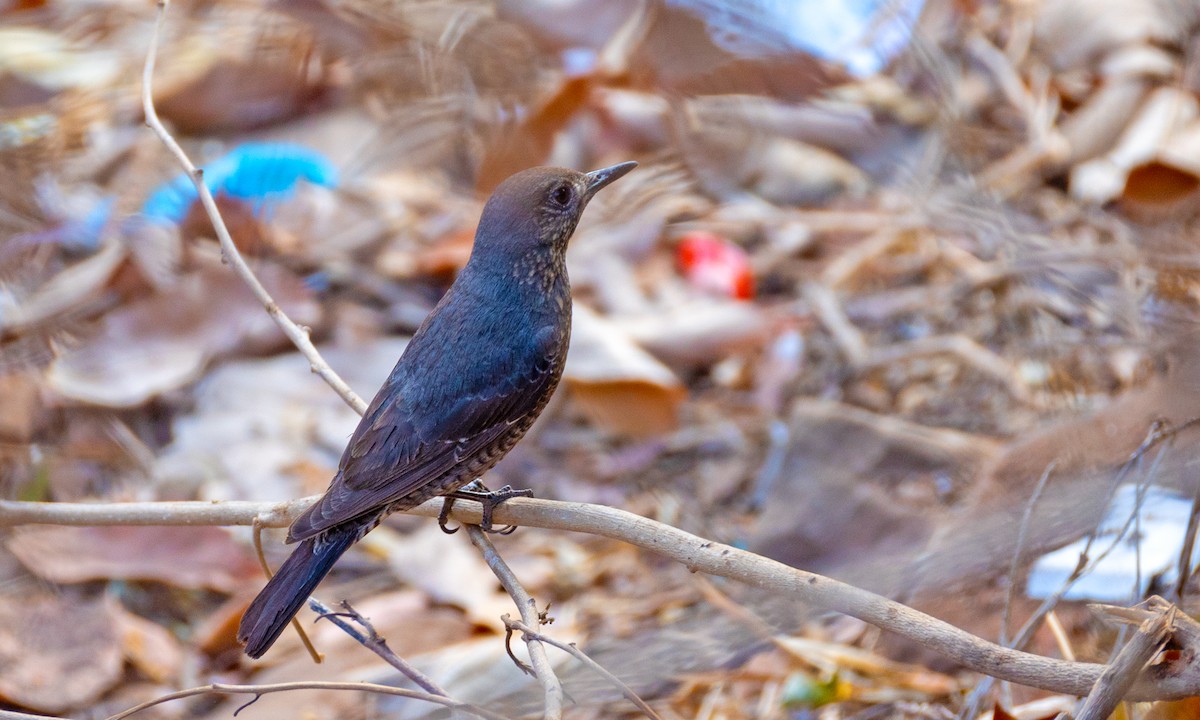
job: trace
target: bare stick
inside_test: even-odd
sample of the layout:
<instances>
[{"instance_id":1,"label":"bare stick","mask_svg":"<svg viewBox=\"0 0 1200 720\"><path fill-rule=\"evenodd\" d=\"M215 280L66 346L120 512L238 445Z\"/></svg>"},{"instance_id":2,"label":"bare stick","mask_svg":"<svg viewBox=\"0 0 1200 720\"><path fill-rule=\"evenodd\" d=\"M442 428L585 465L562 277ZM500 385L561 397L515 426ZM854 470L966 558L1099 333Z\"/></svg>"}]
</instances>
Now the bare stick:
<instances>
[{"instance_id":1,"label":"bare stick","mask_svg":"<svg viewBox=\"0 0 1200 720\"><path fill-rule=\"evenodd\" d=\"M910 639L976 671L1021 684L1063 694L1086 695L1106 666L1057 660L1002 647L894 601L844 583L806 572L749 552L701 538L674 527L615 508L591 504L515 498L495 508L494 519L497 524L580 532L626 542L682 563L691 570L738 581L779 594L820 609L841 612ZM316 498L282 503L234 503L170 502L97 505L0 501L0 526L33 523L68 525L199 525L250 525L256 515L250 510L257 505L267 526L284 526ZM1164 664L1160 673L1145 673L1130 690L1129 700L1165 700L1200 695L1200 667L1181 662ZM450 517L463 524L478 524L483 519L479 503L465 500L456 503ZM406 512L436 519L444 502L435 498ZM1183 639L1200 645L1200 633ZM233 512L221 513L225 505L235 505ZM175 507L184 509L176 518Z\"/></svg>"},{"instance_id":2,"label":"bare stick","mask_svg":"<svg viewBox=\"0 0 1200 720\"><path fill-rule=\"evenodd\" d=\"M0 527L28 524L43 524L76 526L253 526L257 518L262 527L286 527L305 509L316 501L317 495L305 498L280 502L218 501L161 501L122 503L71 503L0 501Z\"/></svg>"},{"instance_id":3,"label":"bare stick","mask_svg":"<svg viewBox=\"0 0 1200 720\"><path fill-rule=\"evenodd\" d=\"M311 369L336 391L346 403L362 416L368 405L332 369L320 355L311 341L308 329L298 326L285 314L258 280L242 257L220 215L212 194L204 181L202 170L197 168L160 121L153 104L152 81L159 41L170 0L159 0L157 17L143 73L142 88L143 109L146 123L166 146L184 168L195 186L200 200L213 225L221 247L223 258L249 287L269 315L288 338L309 361Z\"/></svg>"},{"instance_id":4,"label":"bare stick","mask_svg":"<svg viewBox=\"0 0 1200 720\"><path fill-rule=\"evenodd\" d=\"M1008 574L1008 585L1003 609L998 643L1007 647L1022 648L1025 642L1009 642L1008 636L1011 619L1013 598L1018 584L1017 574L1027 538L1028 531L1033 512L1058 461L1051 461L1044 470L1024 509ZM969 696L958 716L962 719L973 718L979 715L981 705L990 692L995 682L995 678L987 677L981 680ZM1043 603L1026 624L1025 628L1035 629L1040 621L1041 616L1052 611L1057 603Z\"/></svg>"},{"instance_id":5,"label":"bare stick","mask_svg":"<svg viewBox=\"0 0 1200 720\"><path fill-rule=\"evenodd\" d=\"M472 543L481 553L485 561L513 599L525 624L531 626L538 624L540 620L535 601L522 586L512 571L500 556L484 531L476 524L466 524L465 528ZM545 695L544 720L561 720L564 694L560 681L554 672L544 647L538 639L525 634L524 638L528 648L534 674L542 685Z\"/></svg>"},{"instance_id":6,"label":"bare stick","mask_svg":"<svg viewBox=\"0 0 1200 720\"><path fill-rule=\"evenodd\" d=\"M14 711L0 709L0 720L49 720L55 716L37 715L28 714Z\"/></svg>"},{"instance_id":7,"label":"bare stick","mask_svg":"<svg viewBox=\"0 0 1200 720\"><path fill-rule=\"evenodd\" d=\"M1103 720L1109 717L1146 666L1165 644L1170 636L1176 609L1172 607L1143 622L1131 640L1120 652L1097 681L1078 715L1076 720Z\"/></svg>"},{"instance_id":8,"label":"bare stick","mask_svg":"<svg viewBox=\"0 0 1200 720\"><path fill-rule=\"evenodd\" d=\"M308 602L311 609L319 615L318 620L323 619L331 622L411 680L425 691L434 695L449 697L448 693L434 681L395 653L388 645L386 639L378 634L372 623L358 612L344 599L341 603L342 611L334 612L314 597L310 597ZM354 622L366 632L361 632L349 623Z\"/></svg>"},{"instance_id":9,"label":"bare stick","mask_svg":"<svg viewBox=\"0 0 1200 720\"><path fill-rule=\"evenodd\" d=\"M1186 589L1192 574L1192 559L1195 546L1197 533L1200 529L1200 485L1194 492L1193 502L1184 539L1183 547L1181 548L1177 564L1177 581L1174 600L1181 606L1184 602Z\"/></svg>"},{"instance_id":10,"label":"bare stick","mask_svg":"<svg viewBox=\"0 0 1200 720\"><path fill-rule=\"evenodd\" d=\"M175 692L140 704L108 718L106 720L122 720L146 709L173 700L213 693L220 694L245 694L254 695L256 701L259 696L273 693L307 689L360 691L421 700L453 709L464 711L489 720L507 720L511 719L483 708L436 695L371 683L303 681L297 682L257 685L235 685L216 683Z\"/></svg>"},{"instance_id":11,"label":"bare stick","mask_svg":"<svg viewBox=\"0 0 1200 720\"><path fill-rule=\"evenodd\" d=\"M1046 615L1046 624L1054 637L1060 652L1065 659L1072 661L1076 660L1076 656L1066 631L1054 610L1049 610Z\"/></svg>"},{"instance_id":12,"label":"bare stick","mask_svg":"<svg viewBox=\"0 0 1200 720\"><path fill-rule=\"evenodd\" d=\"M1019 582L1017 575L1027 539L1028 532L1034 510L1057 464L1057 460L1053 460L1045 468L1034 490L1026 504L1019 526L1016 546L1014 550L1008 574L1009 586L1007 590L1000 629L1000 643L1007 645L1012 613L1012 603L1016 588Z\"/></svg>"},{"instance_id":13,"label":"bare stick","mask_svg":"<svg viewBox=\"0 0 1200 720\"><path fill-rule=\"evenodd\" d=\"M662 720L661 716L637 695L635 691L617 677L578 648L575 643L563 643L538 632L522 621L512 619L506 614L502 618L507 628L520 631L527 637L553 646L571 655L583 663L589 668L607 680L620 690L623 696L635 705L645 714L653 720Z\"/></svg>"}]
</instances>

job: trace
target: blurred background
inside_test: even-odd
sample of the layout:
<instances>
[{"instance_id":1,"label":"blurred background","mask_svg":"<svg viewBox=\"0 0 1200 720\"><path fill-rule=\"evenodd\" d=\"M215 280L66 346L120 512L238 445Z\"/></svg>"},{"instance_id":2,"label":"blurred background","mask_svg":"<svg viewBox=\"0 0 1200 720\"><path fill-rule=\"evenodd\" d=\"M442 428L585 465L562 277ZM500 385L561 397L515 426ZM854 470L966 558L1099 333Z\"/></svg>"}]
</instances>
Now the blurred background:
<instances>
[{"instance_id":1,"label":"blurred background","mask_svg":"<svg viewBox=\"0 0 1200 720\"><path fill-rule=\"evenodd\" d=\"M153 99L160 115L205 175L239 248L286 313L309 328L329 363L368 399L468 255L483 199L508 174L542 163L588 170L631 159L641 167L595 199L573 240L568 261L577 304L566 379L543 419L486 481L534 489L538 497L610 504L891 596L990 639L1010 640L1046 597L1066 596L1026 645L1038 653L1104 661L1118 638L1082 602L1132 603L1155 591L1189 607L1196 432L1172 433L1130 460L1152 431L1200 417L1198 201L1200 197L1200 8L1187 0L605 0L175 0L162 35ZM147 0L7 0L0 16L0 498L43 501L282 500L323 491L357 418L294 350L225 264L189 181L143 121L139 84L156 12ZM913 645L846 618L818 615L779 597L710 579L617 542L524 528L497 545L540 604L552 603L553 636L581 646L673 718L973 718L993 705L964 699L979 680ZM327 623L313 629L326 664L314 665L290 631L262 662L247 661L233 640L238 616L263 582L246 529L24 527L0 532L0 707L98 718L178 688L218 681L359 680L399 683L394 672ZM396 515L345 557L317 595L330 604L347 597L391 643L457 697L514 716L539 712L540 689L505 657L501 615L514 609L473 549L425 520ZM239 717L440 717L429 705L365 694L307 691L265 696ZM561 656L573 718L635 717L616 691ZM1014 687L996 700L1017 717L1051 717L1071 701ZM159 706L142 716L224 719L243 701L212 698ZM266 550L276 565L287 551L273 531Z\"/></svg>"}]
</instances>

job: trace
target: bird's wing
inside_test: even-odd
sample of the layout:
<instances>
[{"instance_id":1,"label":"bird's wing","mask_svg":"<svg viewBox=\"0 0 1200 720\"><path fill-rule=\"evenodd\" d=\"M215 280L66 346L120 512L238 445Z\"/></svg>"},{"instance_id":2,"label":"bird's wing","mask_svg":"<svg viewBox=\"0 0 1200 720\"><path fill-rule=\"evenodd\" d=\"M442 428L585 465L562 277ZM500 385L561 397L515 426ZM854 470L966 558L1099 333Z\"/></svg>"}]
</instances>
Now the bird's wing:
<instances>
[{"instance_id":1,"label":"bird's wing","mask_svg":"<svg viewBox=\"0 0 1200 720\"><path fill-rule=\"evenodd\" d=\"M521 372L499 373L504 379L489 378L487 382L476 382L474 388L455 387L445 382L414 383L405 396L397 398L389 386L382 388L352 436L341 461L339 472L322 498L293 523L289 531L288 542L303 540L348 520L371 515L412 495L424 500L419 492L482 452L537 410L559 376L560 350L556 346L557 333L543 331L530 345L536 350Z\"/></svg>"}]
</instances>

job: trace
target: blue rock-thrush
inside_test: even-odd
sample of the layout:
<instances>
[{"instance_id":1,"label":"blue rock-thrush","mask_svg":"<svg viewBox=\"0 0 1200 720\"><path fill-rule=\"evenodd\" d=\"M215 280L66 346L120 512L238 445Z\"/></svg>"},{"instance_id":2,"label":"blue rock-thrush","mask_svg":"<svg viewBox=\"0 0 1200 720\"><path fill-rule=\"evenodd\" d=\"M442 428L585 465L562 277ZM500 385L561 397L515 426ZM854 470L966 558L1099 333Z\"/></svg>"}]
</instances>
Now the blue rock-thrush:
<instances>
[{"instance_id":1,"label":"blue rock-thrush","mask_svg":"<svg viewBox=\"0 0 1200 720\"><path fill-rule=\"evenodd\" d=\"M244 613L237 636L249 656L258 658L272 645L338 558L391 512L411 508L431 498L456 492L496 464L523 436L546 405L560 379L568 350L572 300L565 264L566 246L589 200L597 191L634 169L636 163L628 162L588 173L545 167L523 171L502 182L484 207L469 260L441 301L418 329L352 435L326 493L291 525L287 541L300 543Z\"/></svg>"}]
</instances>

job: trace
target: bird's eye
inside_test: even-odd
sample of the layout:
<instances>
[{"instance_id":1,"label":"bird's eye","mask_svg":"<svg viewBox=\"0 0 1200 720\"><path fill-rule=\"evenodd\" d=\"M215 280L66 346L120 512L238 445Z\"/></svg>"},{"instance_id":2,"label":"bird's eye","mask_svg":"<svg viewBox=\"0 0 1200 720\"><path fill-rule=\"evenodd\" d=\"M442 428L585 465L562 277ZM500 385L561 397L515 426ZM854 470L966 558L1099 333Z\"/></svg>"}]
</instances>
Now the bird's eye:
<instances>
[{"instance_id":1,"label":"bird's eye","mask_svg":"<svg viewBox=\"0 0 1200 720\"><path fill-rule=\"evenodd\" d=\"M551 196L552 201L556 204L564 207L568 205L572 196L571 186L563 185L556 188L553 192Z\"/></svg>"}]
</instances>

